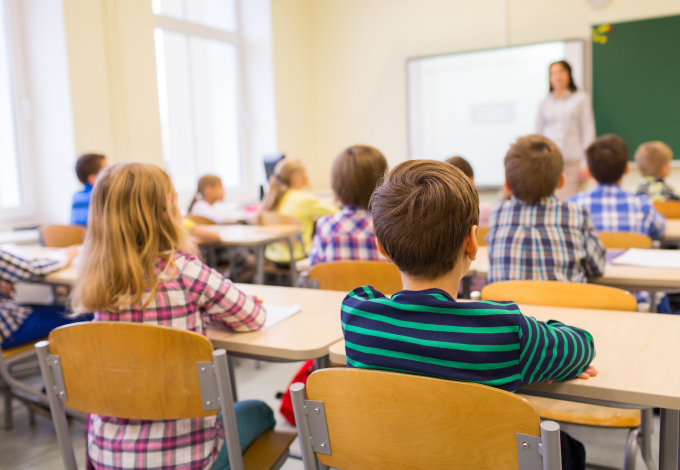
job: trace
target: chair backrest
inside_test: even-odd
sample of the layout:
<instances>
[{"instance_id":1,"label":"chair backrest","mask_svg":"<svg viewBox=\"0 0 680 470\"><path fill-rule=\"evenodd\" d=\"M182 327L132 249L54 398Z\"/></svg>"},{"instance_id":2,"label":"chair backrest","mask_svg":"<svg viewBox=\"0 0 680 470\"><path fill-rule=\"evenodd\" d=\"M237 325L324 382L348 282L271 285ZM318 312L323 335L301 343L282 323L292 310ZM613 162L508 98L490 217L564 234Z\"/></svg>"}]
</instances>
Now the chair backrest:
<instances>
[{"instance_id":1,"label":"chair backrest","mask_svg":"<svg viewBox=\"0 0 680 470\"><path fill-rule=\"evenodd\" d=\"M655 207L659 213L668 219L676 219L680 218L680 201L659 201L654 203Z\"/></svg>"},{"instance_id":2,"label":"chair backrest","mask_svg":"<svg viewBox=\"0 0 680 470\"><path fill-rule=\"evenodd\" d=\"M191 220L197 224L204 225L216 225L216 223L208 218L197 215L187 215L186 218L190 220Z\"/></svg>"},{"instance_id":3,"label":"chair backrest","mask_svg":"<svg viewBox=\"0 0 680 470\"><path fill-rule=\"evenodd\" d=\"M595 309L619 310L624 311L637 311L637 301L632 294L622 289L592 284L573 283L554 281L542 281L524 280L522 281L506 281L489 284L484 287L481 292L481 300L504 301L513 301L519 304L525 304Z\"/></svg>"},{"instance_id":4,"label":"chair backrest","mask_svg":"<svg viewBox=\"0 0 680 470\"><path fill-rule=\"evenodd\" d=\"M281 214L275 211L262 211L256 216L254 220L257 225L299 225L299 221L291 216Z\"/></svg>"},{"instance_id":5,"label":"chair backrest","mask_svg":"<svg viewBox=\"0 0 680 470\"><path fill-rule=\"evenodd\" d=\"M489 231L489 227L479 227L477 228L476 237L478 245L479 246L486 246L486 243L485 238Z\"/></svg>"},{"instance_id":6,"label":"chair backrest","mask_svg":"<svg viewBox=\"0 0 680 470\"><path fill-rule=\"evenodd\" d=\"M429 377L373 370L336 368L316 371L307 380L307 399L323 402L331 455L316 452L317 460L332 467L342 469L387 469L398 468L421 469L518 469L517 433L540 437L539 416L529 402L517 395L480 384L459 382ZM307 404L308 413L313 414L314 405ZM299 428L300 441L304 437Z\"/></svg>"},{"instance_id":7,"label":"chair backrest","mask_svg":"<svg viewBox=\"0 0 680 470\"><path fill-rule=\"evenodd\" d=\"M652 239L647 235L629 232L597 232L603 244L606 249L624 249L633 248L648 249L652 247Z\"/></svg>"},{"instance_id":8,"label":"chair backrest","mask_svg":"<svg viewBox=\"0 0 680 470\"><path fill-rule=\"evenodd\" d=\"M359 286L369 285L386 295L390 296L402 289L401 277L395 263L384 261L337 261L339 262L322 263L312 266L309 272L309 279L318 281L319 289L342 291L348 292Z\"/></svg>"},{"instance_id":9,"label":"chair backrest","mask_svg":"<svg viewBox=\"0 0 680 470\"><path fill-rule=\"evenodd\" d=\"M42 245L47 247L62 248L83 243L84 238L86 231L84 227L78 226L52 225L47 225L39 228Z\"/></svg>"},{"instance_id":10,"label":"chair backrest","mask_svg":"<svg viewBox=\"0 0 680 470\"><path fill-rule=\"evenodd\" d=\"M55 329L49 335L50 354L59 356L68 399L63 402L74 410L119 418L154 420L165 420L204 417L216 414L216 410L204 411L196 363L212 361L213 346L207 338L197 333L165 327L127 322L89 322L70 325Z\"/></svg>"}]
</instances>

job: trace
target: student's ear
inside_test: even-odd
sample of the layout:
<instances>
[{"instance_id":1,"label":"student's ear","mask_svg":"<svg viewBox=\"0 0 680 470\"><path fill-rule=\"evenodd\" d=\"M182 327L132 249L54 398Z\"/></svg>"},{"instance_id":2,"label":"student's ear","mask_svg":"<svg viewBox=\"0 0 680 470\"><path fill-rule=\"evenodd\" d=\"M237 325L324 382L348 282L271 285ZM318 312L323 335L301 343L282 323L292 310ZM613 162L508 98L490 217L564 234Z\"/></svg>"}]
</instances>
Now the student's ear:
<instances>
[{"instance_id":1,"label":"student's ear","mask_svg":"<svg viewBox=\"0 0 680 470\"><path fill-rule=\"evenodd\" d=\"M630 171L630 163L629 161L626 165L625 172L624 170L624 175L627 175Z\"/></svg>"},{"instance_id":2,"label":"student's ear","mask_svg":"<svg viewBox=\"0 0 680 470\"><path fill-rule=\"evenodd\" d=\"M478 227L477 225L473 225L470 231L466 237L465 244L465 252L471 261L475 261L478 250L478 245L477 238L476 234Z\"/></svg>"},{"instance_id":3,"label":"student's ear","mask_svg":"<svg viewBox=\"0 0 680 470\"><path fill-rule=\"evenodd\" d=\"M376 246L380 254L391 261L390 257L387 254L376 238Z\"/></svg>"},{"instance_id":4,"label":"student's ear","mask_svg":"<svg viewBox=\"0 0 680 470\"><path fill-rule=\"evenodd\" d=\"M92 174L87 177L87 181L89 185L93 186L96 181L98 175L96 174Z\"/></svg>"},{"instance_id":5,"label":"student's ear","mask_svg":"<svg viewBox=\"0 0 680 470\"><path fill-rule=\"evenodd\" d=\"M660 173L660 177L663 179L667 178L671 172L671 165L668 163L662 166Z\"/></svg>"},{"instance_id":6,"label":"student's ear","mask_svg":"<svg viewBox=\"0 0 680 470\"><path fill-rule=\"evenodd\" d=\"M560 189L565 185L566 179L566 174L563 172L561 176L557 186L556 189Z\"/></svg>"},{"instance_id":7,"label":"student's ear","mask_svg":"<svg viewBox=\"0 0 680 470\"><path fill-rule=\"evenodd\" d=\"M512 191L506 179L504 182L504 187L507 193L511 195L512 193Z\"/></svg>"}]
</instances>

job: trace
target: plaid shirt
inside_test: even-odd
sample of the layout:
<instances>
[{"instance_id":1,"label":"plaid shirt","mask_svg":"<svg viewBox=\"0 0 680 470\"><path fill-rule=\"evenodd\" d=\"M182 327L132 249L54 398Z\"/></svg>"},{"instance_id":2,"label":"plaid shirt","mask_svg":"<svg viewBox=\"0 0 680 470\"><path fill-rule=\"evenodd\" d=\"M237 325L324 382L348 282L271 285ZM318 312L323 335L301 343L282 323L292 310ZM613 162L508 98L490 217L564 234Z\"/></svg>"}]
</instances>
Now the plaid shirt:
<instances>
[{"instance_id":1,"label":"plaid shirt","mask_svg":"<svg viewBox=\"0 0 680 470\"><path fill-rule=\"evenodd\" d=\"M373 229L373 223L370 214L363 208L348 206L344 206L340 212L320 218L317 223L316 234L313 239L310 254L311 264L336 261L357 260L369 261L376 260L387 260L379 254L376 245L376 239Z\"/></svg>"},{"instance_id":2,"label":"plaid shirt","mask_svg":"<svg viewBox=\"0 0 680 470\"><path fill-rule=\"evenodd\" d=\"M631 194L623 190L620 186L613 184L601 184L591 191L579 193L567 199L587 209L590 213L595 228L599 231L626 232L634 232L648 235L653 238L659 238L664 234L666 222L664 217L656 211L651 200L645 196Z\"/></svg>"},{"instance_id":3,"label":"plaid shirt","mask_svg":"<svg viewBox=\"0 0 680 470\"><path fill-rule=\"evenodd\" d=\"M490 267L488 275L488 283L510 280L554 280L572 282L586 282L586 276L594 276L603 274L605 263L605 250L593 226L587 211L572 202L561 202L554 196L549 196L531 204L521 202L514 197L501 203L493 213L490 219L490 228L486 239L489 255Z\"/></svg>"},{"instance_id":4,"label":"plaid shirt","mask_svg":"<svg viewBox=\"0 0 680 470\"><path fill-rule=\"evenodd\" d=\"M49 259L27 260L16 256L0 248L0 280L12 283L20 281L30 281L34 276L43 275L61 269L67 265L67 259ZM8 299L4 299L0 293L0 344L12 335L32 312L30 308L19 305Z\"/></svg>"},{"instance_id":5,"label":"plaid shirt","mask_svg":"<svg viewBox=\"0 0 680 470\"><path fill-rule=\"evenodd\" d=\"M648 196L653 202L672 200L676 201L680 200L680 196L675 191L672 187L665 183L664 179L647 176L641 180L638 188L635 194Z\"/></svg>"},{"instance_id":6,"label":"plaid shirt","mask_svg":"<svg viewBox=\"0 0 680 470\"><path fill-rule=\"evenodd\" d=\"M148 469L211 469L224 441L224 430L221 422L214 416L202 418L164 421L122 419L91 415L88 427L88 453L92 466L97 470ZM171 258L175 265L159 283L154 298L146 307L142 308L142 302L121 307L114 313L95 312L94 321L130 321L166 326L193 331L203 334L207 323L225 323L237 331L245 332L260 329L265 320L266 312L254 299L238 290L232 283L188 253L176 252ZM166 265L165 261L159 261L157 272L162 271Z\"/></svg>"}]
</instances>

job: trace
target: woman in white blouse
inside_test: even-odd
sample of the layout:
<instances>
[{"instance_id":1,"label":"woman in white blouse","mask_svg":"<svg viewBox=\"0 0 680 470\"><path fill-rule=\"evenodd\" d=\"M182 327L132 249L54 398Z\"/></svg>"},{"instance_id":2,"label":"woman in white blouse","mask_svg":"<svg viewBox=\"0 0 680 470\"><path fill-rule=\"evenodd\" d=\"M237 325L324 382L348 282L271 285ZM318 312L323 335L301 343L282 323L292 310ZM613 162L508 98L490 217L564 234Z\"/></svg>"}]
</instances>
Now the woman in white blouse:
<instances>
[{"instance_id":1,"label":"woman in white blouse","mask_svg":"<svg viewBox=\"0 0 680 470\"><path fill-rule=\"evenodd\" d=\"M540 104L537 122L537 133L551 139L562 151L564 159L564 171L566 175L566 184L555 193L560 199L564 199L580 191L582 185L589 176L585 158L585 150L594 140L596 136L591 100L587 93L577 90L572 77L571 66L565 61L559 61L550 65L549 71L550 93Z\"/></svg>"}]
</instances>

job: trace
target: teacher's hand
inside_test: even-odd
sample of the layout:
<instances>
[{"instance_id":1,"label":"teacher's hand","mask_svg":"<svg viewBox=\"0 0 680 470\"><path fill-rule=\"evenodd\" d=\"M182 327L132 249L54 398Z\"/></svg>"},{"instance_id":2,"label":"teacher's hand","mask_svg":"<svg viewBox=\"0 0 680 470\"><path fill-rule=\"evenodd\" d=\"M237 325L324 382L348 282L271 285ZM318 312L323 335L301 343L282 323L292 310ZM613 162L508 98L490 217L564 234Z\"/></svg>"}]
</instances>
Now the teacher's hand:
<instances>
[{"instance_id":1,"label":"teacher's hand","mask_svg":"<svg viewBox=\"0 0 680 470\"><path fill-rule=\"evenodd\" d=\"M588 168L586 167L580 167L579 172L578 179L579 183L583 183L592 176Z\"/></svg>"}]
</instances>

